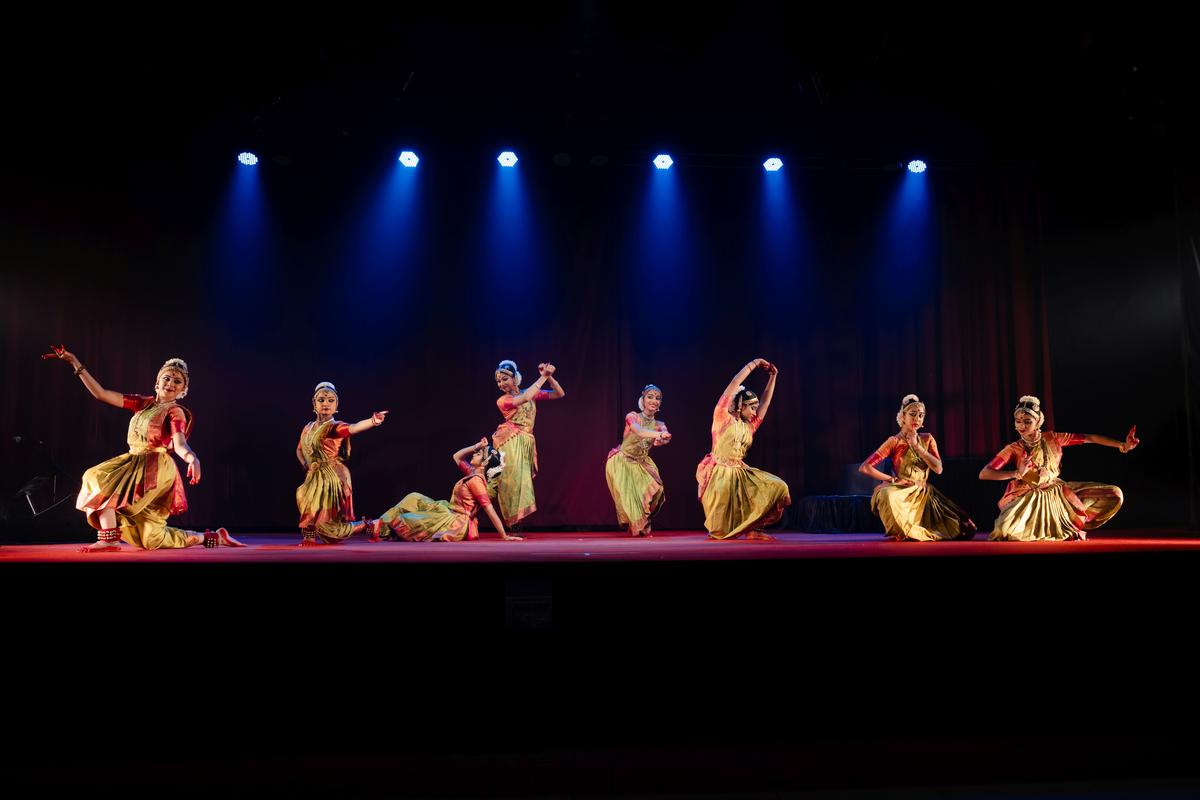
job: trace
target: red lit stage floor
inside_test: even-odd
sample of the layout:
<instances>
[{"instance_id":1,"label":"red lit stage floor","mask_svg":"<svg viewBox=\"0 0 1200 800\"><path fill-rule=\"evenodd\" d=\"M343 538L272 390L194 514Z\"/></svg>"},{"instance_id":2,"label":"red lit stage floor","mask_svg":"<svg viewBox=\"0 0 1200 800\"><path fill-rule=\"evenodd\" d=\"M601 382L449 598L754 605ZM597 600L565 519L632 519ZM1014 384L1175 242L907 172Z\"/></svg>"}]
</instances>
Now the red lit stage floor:
<instances>
[{"instance_id":1,"label":"red lit stage floor","mask_svg":"<svg viewBox=\"0 0 1200 800\"><path fill-rule=\"evenodd\" d=\"M478 541L456 543L370 543L361 539L318 548L298 548L296 535L272 534L237 534L249 547L234 548L140 551L125 545L120 553L82 554L79 544L21 544L0 546L0 562L221 562L350 563L381 562L414 563L560 563L608 561L690 561L994 556L1044 554L1081 554L1178 551L1200 552L1200 535L1177 532L1110 531L1098 533L1087 541L1026 543L975 541L934 543L892 542L877 534L827 534L780 532L775 542L709 540L702 531L664 531L640 540L614 532L539 532L527 534L524 542L504 542L487 533Z\"/></svg>"}]
</instances>

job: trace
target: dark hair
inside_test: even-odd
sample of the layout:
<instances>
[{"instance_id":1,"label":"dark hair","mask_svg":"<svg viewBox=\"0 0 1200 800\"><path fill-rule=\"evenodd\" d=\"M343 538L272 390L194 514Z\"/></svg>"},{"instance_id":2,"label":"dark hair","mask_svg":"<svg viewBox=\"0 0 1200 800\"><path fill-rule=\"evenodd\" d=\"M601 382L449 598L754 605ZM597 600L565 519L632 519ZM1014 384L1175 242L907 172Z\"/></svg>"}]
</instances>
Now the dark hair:
<instances>
[{"instance_id":1,"label":"dark hair","mask_svg":"<svg viewBox=\"0 0 1200 800\"><path fill-rule=\"evenodd\" d=\"M752 391L743 387L734 396L730 408L730 414L738 415L743 405L749 402L758 400L758 396Z\"/></svg>"}]
</instances>

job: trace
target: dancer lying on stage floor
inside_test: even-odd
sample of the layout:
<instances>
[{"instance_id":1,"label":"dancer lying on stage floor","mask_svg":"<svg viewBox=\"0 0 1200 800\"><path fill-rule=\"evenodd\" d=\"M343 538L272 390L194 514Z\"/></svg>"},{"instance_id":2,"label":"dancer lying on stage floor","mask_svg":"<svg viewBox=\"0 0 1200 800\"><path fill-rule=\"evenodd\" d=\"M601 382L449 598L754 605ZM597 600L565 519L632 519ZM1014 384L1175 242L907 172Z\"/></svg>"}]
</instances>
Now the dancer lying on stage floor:
<instances>
[{"instance_id":1,"label":"dancer lying on stage floor","mask_svg":"<svg viewBox=\"0 0 1200 800\"><path fill-rule=\"evenodd\" d=\"M872 493L871 510L882 519L888 538L913 541L932 541L973 538L977 527L965 511L928 483L929 472L941 475L943 467L936 441L931 433L918 433L925 420L926 408L917 395L911 393L903 398L896 420L900 427L899 432L886 440L859 468L860 472L883 482ZM889 476L875 467L890 456L894 473Z\"/></svg>"},{"instance_id":2,"label":"dancer lying on stage floor","mask_svg":"<svg viewBox=\"0 0 1200 800\"><path fill-rule=\"evenodd\" d=\"M327 381L316 385L312 401L316 419L306 425L302 431L296 453L301 466L307 470L304 482L296 491L296 501L300 516L299 526L302 534L301 546L317 546L339 542L368 527L369 520L354 521L353 496L350 472L342 461L351 451L350 436L383 424L389 411L377 411L369 418L350 424L335 420L339 399L335 386Z\"/></svg>"},{"instance_id":3,"label":"dancer lying on stage floor","mask_svg":"<svg viewBox=\"0 0 1200 800\"><path fill-rule=\"evenodd\" d=\"M496 384L502 393L496 403L504 419L492 437L494 444L504 454L505 468L497 477L488 482L488 495L498 502L505 525L511 528L536 510L533 480L538 471L536 442L533 433L537 402L562 398L566 393L553 376L556 370L553 364L539 364L540 377L526 390L520 390L522 377L514 361L504 360L495 369ZM546 382L550 384L551 391L541 389Z\"/></svg>"},{"instance_id":4,"label":"dancer lying on stage floor","mask_svg":"<svg viewBox=\"0 0 1200 800\"><path fill-rule=\"evenodd\" d=\"M478 539L477 514L482 507L504 541L520 541L521 537L509 535L488 496L487 482L501 473L506 467L503 453L490 445L484 436L480 441L455 452L452 458L464 475L452 488L450 501L436 501L420 493L412 492L381 516L373 525L372 540L383 539L409 541L458 541Z\"/></svg>"},{"instance_id":5,"label":"dancer lying on stage floor","mask_svg":"<svg viewBox=\"0 0 1200 800\"><path fill-rule=\"evenodd\" d=\"M1086 531L1098 528L1114 516L1123 504L1123 492L1117 486L1087 482L1063 482L1060 478L1063 447L1088 443L1101 444L1127 453L1137 447L1136 426L1132 427L1123 442L1099 435L1058 433L1040 430L1045 418L1038 397L1022 396L1014 410L1014 424L1020 438L1003 449L980 472L980 479L1010 481L999 503L1000 512L989 539L1019 541L1086 539ZM1001 469L1012 459L1016 468L1010 471Z\"/></svg>"},{"instance_id":6,"label":"dancer lying on stage floor","mask_svg":"<svg viewBox=\"0 0 1200 800\"><path fill-rule=\"evenodd\" d=\"M630 412L626 417L622 443L608 453L605 471L607 484L614 501L619 524L633 536L650 536L651 519L665 501L663 483L657 466L649 455L650 447L667 444L672 438L664 423L654 417L661 407L662 390L650 383L643 389L638 401L639 412Z\"/></svg>"},{"instance_id":7,"label":"dancer lying on stage floor","mask_svg":"<svg viewBox=\"0 0 1200 800\"><path fill-rule=\"evenodd\" d=\"M759 358L750 362L735 375L723 392L714 410L711 429L712 450L697 467L698 495L706 514L705 525L712 539L732 539L746 532L746 539L772 540L762 529L778 521L791 501L787 484L777 476L747 466L743 459L768 411L774 391L778 369L764 359ZM756 367L770 372L761 406L758 396L741 384Z\"/></svg>"},{"instance_id":8,"label":"dancer lying on stage floor","mask_svg":"<svg viewBox=\"0 0 1200 800\"><path fill-rule=\"evenodd\" d=\"M119 551L122 540L140 549L184 548L198 545L243 547L223 528L202 533L166 526L169 516L187 511L187 502L183 481L168 450L172 450L188 464L187 475L193 486L201 480L201 461L186 441L193 422L193 414L176 402L188 394L189 376L187 364L177 357L167 360L158 372L154 396L124 394L104 388L65 346L58 345L42 358L67 360L93 397L103 402L132 412L127 437L129 452L92 467L84 473L76 507L85 512L88 523L97 530L97 541L82 550L86 552Z\"/></svg>"}]
</instances>

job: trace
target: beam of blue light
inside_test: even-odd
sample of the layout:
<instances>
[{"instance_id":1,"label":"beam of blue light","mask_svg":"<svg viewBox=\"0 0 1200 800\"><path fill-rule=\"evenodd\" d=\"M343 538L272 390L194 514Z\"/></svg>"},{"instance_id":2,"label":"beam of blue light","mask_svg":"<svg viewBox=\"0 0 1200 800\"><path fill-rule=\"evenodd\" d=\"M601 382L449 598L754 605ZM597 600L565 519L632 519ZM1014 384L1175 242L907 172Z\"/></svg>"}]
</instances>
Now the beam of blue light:
<instances>
[{"instance_id":1,"label":"beam of blue light","mask_svg":"<svg viewBox=\"0 0 1200 800\"><path fill-rule=\"evenodd\" d=\"M777 157L771 157L763 162L764 169L769 172L774 172L779 170L782 168L783 164L782 160Z\"/></svg>"},{"instance_id":2,"label":"beam of blue light","mask_svg":"<svg viewBox=\"0 0 1200 800\"><path fill-rule=\"evenodd\" d=\"M386 290L410 279L417 280L412 264L421 254L422 207L418 200L421 193L421 172L404 163L402 156L382 181L378 189L367 202L361 215L362 225L355 237L357 249L357 261L363 276L379 289Z\"/></svg>"},{"instance_id":3,"label":"beam of blue light","mask_svg":"<svg viewBox=\"0 0 1200 800\"><path fill-rule=\"evenodd\" d=\"M416 153L410 150L405 150L400 153L398 160L405 168L414 168L418 165L420 160Z\"/></svg>"},{"instance_id":4,"label":"beam of blue light","mask_svg":"<svg viewBox=\"0 0 1200 800\"><path fill-rule=\"evenodd\" d=\"M924 174L906 171L900 174L899 184L881 222L881 233L876 258L874 296L876 302L885 306L898 300L902 302L923 302L929 298L929 287L937 281L939 252L933 206L931 183Z\"/></svg>"},{"instance_id":5,"label":"beam of blue light","mask_svg":"<svg viewBox=\"0 0 1200 800\"><path fill-rule=\"evenodd\" d=\"M242 165L249 166L257 165L259 160L256 154L247 151L239 154L237 159Z\"/></svg>"},{"instance_id":6,"label":"beam of blue light","mask_svg":"<svg viewBox=\"0 0 1200 800\"><path fill-rule=\"evenodd\" d=\"M215 292L212 302L216 317L235 333L244 333L254 330L269 329L272 324L269 308L265 309L261 299L268 290L275 256L270 220L261 183L261 171L234 166L213 235L210 270L215 277L212 286Z\"/></svg>"},{"instance_id":7,"label":"beam of blue light","mask_svg":"<svg viewBox=\"0 0 1200 800\"><path fill-rule=\"evenodd\" d=\"M670 155L666 154L659 154L651 161L658 170L669 170L674 162Z\"/></svg>"},{"instance_id":8,"label":"beam of blue light","mask_svg":"<svg viewBox=\"0 0 1200 800\"><path fill-rule=\"evenodd\" d=\"M543 232L539 227L534 203L521 171L511 168L498 159L500 165L494 171L490 193L482 211L483 215L479 229L479 249L476 259L479 285L483 288L478 296L503 299L505 319L533 319L545 313L545 302L551 278L542 267ZM488 315L470 315L473 322L483 325L485 330L495 330L496 320ZM536 325L528 333L533 336Z\"/></svg>"},{"instance_id":9,"label":"beam of blue light","mask_svg":"<svg viewBox=\"0 0 1200 800\"><path fill-rule=\"evenodd\" d=\"M511 168L518 162L518 158L514 151L502 151L497 158L497 160L502 167Z\"/></svg>"}]
</instances>

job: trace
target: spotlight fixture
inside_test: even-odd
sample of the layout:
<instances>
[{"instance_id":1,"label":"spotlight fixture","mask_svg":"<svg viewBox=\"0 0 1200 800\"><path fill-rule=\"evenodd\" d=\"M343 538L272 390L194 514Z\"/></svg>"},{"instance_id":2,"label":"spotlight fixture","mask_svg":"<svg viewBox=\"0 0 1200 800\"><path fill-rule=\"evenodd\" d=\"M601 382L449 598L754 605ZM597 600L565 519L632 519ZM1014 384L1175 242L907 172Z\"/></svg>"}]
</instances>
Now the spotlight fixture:
<instances>
[{"instance_id":1,"label":"spotlight fixture","mask_svg":"<svg viewBox=\"0 0 1200 800\"><path fill-rule=\"evenodd\" d=\"M909 172L916 174L922 173L926 171L927 167L926 163L921 160L912 160L907 163L907 168Z\"/></svg>"},{"instance_id":2,"label":"spotlight fixture","mask_svg":"<svg viewBox=\"0 0 1200 800\"><path fill-rule=\"evenodd\" d=\"M657 169L662 170L666 170L670 169L674 162L668 154L659 154L654 158L652 162Z\"/></svg>"},{"instance_id":3,"label":"spotlight fixture","mask_svg":"<svg viewBox=\"0 0 1200 800\"><path fill-rule=\"evenodd\" d=\"M242 164L248 166L253 166L257 164L259 160L256 154L249 152L243 152L238 155L237 160Z\"/></svg>"},{"instance_id":4,"label":"spotlight fixture","mask_svg":"<svg viewBox=\"0 0 1200 800\"><path fill-rule=\"evenodd\" d=\"M517 155L511 151L504 151L496 158L502 167L513 167L518 161Z\"/></svg>"},{"instance_id":5,"label":"spotlight fixture","mask_svg":"<svg viewBox=\"0 0 1200 800\"><path fill-rule=\"evenodd\" d=\"M764 169L769 172L775 172L782 168L783 164L782 160L777 157L772 157L764 161L763 164Z\"/></svg>"},{"instance_id":6,"label":"spotlight fixture","mask_svg":"<svg viewBox=\"0 0 1200 800\"><path fill-rule=\"evenodd\" d=\"M415 168L418 164L420 160L414 151L406 150L399 155L398 161L406 168Z\"/></svg>"}]
</instances>

